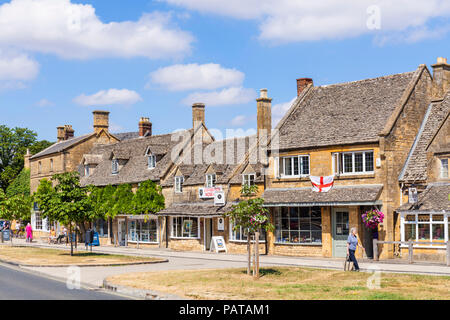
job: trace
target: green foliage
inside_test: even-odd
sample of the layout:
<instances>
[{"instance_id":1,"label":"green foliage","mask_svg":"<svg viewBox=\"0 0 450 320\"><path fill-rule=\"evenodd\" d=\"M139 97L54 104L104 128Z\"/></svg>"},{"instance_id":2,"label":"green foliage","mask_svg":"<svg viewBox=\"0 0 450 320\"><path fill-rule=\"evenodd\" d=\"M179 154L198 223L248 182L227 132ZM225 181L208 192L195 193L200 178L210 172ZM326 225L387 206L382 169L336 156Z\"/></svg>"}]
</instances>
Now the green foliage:
<instances>
[{"instance_id":1,"label":"green foliage","mask_svg":"<svg viewBox=\"0 0 450 320\"><path fill-rule=\"evenodd\" d=\"M132 203L134 195L132 191L131 185L127 184L124 184L117 186L115 191L112 197L112 202L111 219L120 214L128 214L132 213Z\"/></svg>"},{"instance_id":2,"label":"green foliage","mask_svg":"<svg viewBox=\"0 0 450 320\"><path fill-rule=\"evenodd\" d=\"M5 192L7 188L22 170L24 166L24 156L28 147L32 154L36 154L51 145L52 143L46 140L40 141L36 140L37 135L34 131L24 128L10 128L4 125L0 125L0 186Z\"/></svg>"},{"instance_id":3,"label":"green foliage","mask_svg":"<svg viewBox=\"0 0 450 320\"><path fill-rule=\"evenodd\" d=\"M224 215L229 218L235 226L234 229L237 230L241 227L249 231L249 233L253 233L263 229L267 231L272 231L275 227L270 223L269 212L264 206L263 208L264 200L255 196L257 193L257 185L250 186L244 185L241 190L241 196L248 199L239 202L238 204L232 206L232 210Z\"/></svg>"},{"instance_id":4,"label":"green foliage","mask_svg":"<svg viewBox=\"0 0 450 320\"><path fill-rule=\"evenodd\" d=\"M149 180L141 183L133 199L132 204L134 214L154 214L164 209L165 207L165 200L162 194L162 188L154 183L153 181Z\"/></svg>"},{"instance_id":5,"label":"green foliage","mask_svg":"<svg viewBox=\"0 0 450 320\"><path fill-rule=\"evenodd\" d=\"M9 197L14 197L12 196L20 195L29 196L30 194L30 170L28 169L23 169L20 173L8 187L6 191L6 195Z\"/></svg>"},{"instance_id":6,"label":"green foliage","mask_svg":"<svg viewBox=\"0 0 450 320\"><path fill-rule=\"evenodd\" d=\"M52 177L52 181L55 183L55 187L52 187L52 183L47 180L41 180L40 184L34 196L35 201L37 202L42 213L43 217L49 218L50 221L58 221L66 225L73 223L71 222L80 223L86 221L90 221L93 214L91 208L88 196L88 189L80 186L79 181L79 176L77 172L68 172L70 173L57 174Z\"/></svg>"}]
</instances>

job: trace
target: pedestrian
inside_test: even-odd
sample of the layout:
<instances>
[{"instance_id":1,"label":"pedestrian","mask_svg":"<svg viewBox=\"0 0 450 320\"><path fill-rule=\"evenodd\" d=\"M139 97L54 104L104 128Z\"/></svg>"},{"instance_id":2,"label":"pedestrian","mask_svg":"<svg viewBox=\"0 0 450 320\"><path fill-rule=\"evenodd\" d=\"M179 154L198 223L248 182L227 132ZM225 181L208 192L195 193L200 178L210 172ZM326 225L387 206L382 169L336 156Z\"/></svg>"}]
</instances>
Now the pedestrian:
<instances>
[{"instance_id":1,"label":"pedestrian","mask_svg":"<svg viewBox=\"0 0 450 320\"><path fill-rule=\"evenodd\" d=\"M16 221L15 229L16 233L16 237L19 237L20 231L21 226L20 221Z\"/></svg>"},{"instance_id":2,"label":"pedestrian","mask_svg":"<svg viewBox=\"0 0 450 320\"><path fill-rule=\"evenodd\" d=\"M30 223L28 223L26 227L26 242L32 242L32 228Z\"/></svg>"},{"instance_id":3,"label":"pedestrian","mask_svg":"<svg viewBox=\"0 0 450 320\"><path fill-rule=\"evenodd\" d=\"M56 240L57 243L61 243L61 240L65 238L66 238L67 234L67 229L63 226L57 239Z\"/></svg>"},{"instance_id":4,"label":"pedestrian","mask_svg":"<svg viewBox=\"0 0 450 320\"><path fill-rule=\"evenodd\" d=\"M354 227L352 227L349 234L347 242L347 255L349 259L349 260L353 262L353 267L352 271L356 271L357 273L360 269L358 263L355 256L355 252L358 246L364 250L363 246L359 244L357 234L357 229Z\"/></svg>"}]
</instances>

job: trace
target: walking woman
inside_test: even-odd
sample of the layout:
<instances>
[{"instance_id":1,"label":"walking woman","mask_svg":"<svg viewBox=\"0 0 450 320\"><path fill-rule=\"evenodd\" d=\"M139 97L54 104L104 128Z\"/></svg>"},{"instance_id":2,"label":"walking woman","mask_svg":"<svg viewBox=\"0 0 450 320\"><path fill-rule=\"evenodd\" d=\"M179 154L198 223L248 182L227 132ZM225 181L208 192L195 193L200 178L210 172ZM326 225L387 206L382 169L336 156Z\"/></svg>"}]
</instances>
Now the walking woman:
<instances>
[{"instance_id":1,"label":"walking woman","mask_svg":"<svg viewBox=\"0 0 450 320\"><path fill-rule=\"evenodd\" d=\"M356 271L357 273L360 269L358 263L355 256L355 252L358 246L364 250L364 247L358 243L357 230L354 226L350 231L350 234L347 241L347 254L350 260L353 262L354 268L352 271Z\"/></svg>"},{"instance_id":2,"label":"walking woman","mask_svg":"<svg viewBox=\"0 0 450 320\"><path fill-rule=\"evenodd\" d=\"M32 228L30 223L28 223L26 227L26 242L32 242Z\"/></svg>"}]
</instances>

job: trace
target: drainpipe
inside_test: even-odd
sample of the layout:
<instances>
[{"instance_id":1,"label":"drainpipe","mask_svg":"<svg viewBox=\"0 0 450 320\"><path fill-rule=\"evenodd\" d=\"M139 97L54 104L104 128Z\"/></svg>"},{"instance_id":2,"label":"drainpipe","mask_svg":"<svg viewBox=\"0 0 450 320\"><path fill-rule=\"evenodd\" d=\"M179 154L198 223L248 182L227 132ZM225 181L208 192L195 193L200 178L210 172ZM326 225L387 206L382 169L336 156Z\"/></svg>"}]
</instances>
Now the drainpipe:
<instances>
[{"instance_id":1,"label":"drainpipe","mask_svg":"<svg viewBox=\"0 0 450 320\"><path fill-rule=\"evenodd\" d=\"M403 196L402 197L403 193L404 183L401 183L400 198L400 206L402 206L403 202L402 200Z\"/></svg>"}]
</instances>

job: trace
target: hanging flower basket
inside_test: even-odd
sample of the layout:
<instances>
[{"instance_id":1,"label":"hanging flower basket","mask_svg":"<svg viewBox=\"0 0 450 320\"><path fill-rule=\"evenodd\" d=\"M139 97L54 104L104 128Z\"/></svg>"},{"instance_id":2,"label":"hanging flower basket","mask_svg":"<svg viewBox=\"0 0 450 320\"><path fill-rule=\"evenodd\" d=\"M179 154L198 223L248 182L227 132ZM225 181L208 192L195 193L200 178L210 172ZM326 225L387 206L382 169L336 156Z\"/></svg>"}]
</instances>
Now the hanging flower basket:
<instances>
[{"instance_id":1,"label":"hanging flower basket","mask_svg":"<svg viewBox=\"0 0 450 320\"><path fill-rule=\"evenodd\" d=\"M383 222L384 218L384 214L380 211L376 209L371 209L373 210L368 211L363 214L362 215L362 220L366 227L372 230L373 231L377 231L378 229L379 224Z\"/></svg>"}]
</instances>

